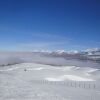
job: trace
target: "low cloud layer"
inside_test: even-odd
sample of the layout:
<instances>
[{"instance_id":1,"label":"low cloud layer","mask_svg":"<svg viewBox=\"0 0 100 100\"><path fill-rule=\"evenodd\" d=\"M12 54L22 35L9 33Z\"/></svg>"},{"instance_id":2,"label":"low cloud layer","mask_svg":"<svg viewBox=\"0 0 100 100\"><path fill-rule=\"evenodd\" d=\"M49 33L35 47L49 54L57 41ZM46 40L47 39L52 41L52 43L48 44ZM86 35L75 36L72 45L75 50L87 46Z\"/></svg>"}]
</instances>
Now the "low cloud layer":
<instances>
[{"instance_id":1,"label":"low cloud layer","mask_svg":"<svg viewBox=\"0 0 100 100\"><path fill-rule=\"evenodd\" d=\"M28 63L28 62L32 63L36 63L45 64L57 66L70 66L85 67L91 67L100 68L100 67L99 63L95 63L91 61L87 61L74 59L65 59L64 57L50 56L44 55L40 53L30 52L0 52L0 65L8 65L20 63Z\"/></svg>"}]
</instances>

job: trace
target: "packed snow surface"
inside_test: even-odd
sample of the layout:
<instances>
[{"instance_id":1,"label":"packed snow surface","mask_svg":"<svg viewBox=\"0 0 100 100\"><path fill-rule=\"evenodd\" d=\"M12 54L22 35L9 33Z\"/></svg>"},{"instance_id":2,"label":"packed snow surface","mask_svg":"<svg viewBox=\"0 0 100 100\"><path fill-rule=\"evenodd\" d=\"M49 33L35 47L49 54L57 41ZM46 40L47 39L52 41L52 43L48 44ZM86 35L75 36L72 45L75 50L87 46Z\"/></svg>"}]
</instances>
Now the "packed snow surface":
<instances>
[{"instance_id":1,"label":"packed snow surface","mask_svg":"<svg viewBox=\"0 0 100 100\"><path fill-rule=\"evenodd\" d=\"M99 87L100 79L100 73L99 69L92 68L88 67L80 68L82 67L72 66L57 66L32 63L20 63L22 64L17 64L13 65L5 66L0 67L0 100L100 100L100 85Z\"/></svg>"},{"instance_id":2,"label":"packed snow surface","mask_svg":"<svg viewBox=\"0 0 100 100\"><path fill-rule=\"evenodd\" d=\"M95 81L92 79L84 78L79 76L73 75L64 75L59 77L53 78L45 78L49 81L62 81L67 80L80 81Z\"/></svg>"}]
</instances>

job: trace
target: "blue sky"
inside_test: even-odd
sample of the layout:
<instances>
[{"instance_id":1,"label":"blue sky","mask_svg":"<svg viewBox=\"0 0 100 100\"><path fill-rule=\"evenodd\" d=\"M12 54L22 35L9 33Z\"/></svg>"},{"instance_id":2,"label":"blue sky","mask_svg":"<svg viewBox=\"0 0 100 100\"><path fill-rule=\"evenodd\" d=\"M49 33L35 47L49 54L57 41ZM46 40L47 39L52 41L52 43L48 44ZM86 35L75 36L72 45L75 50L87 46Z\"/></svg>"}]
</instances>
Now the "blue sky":
<instances>
[{"instance_id":1,"label":"blue sky","mask_svg":"<svg viewBox=\"0 0 100 100\"><path fill-rule=\"evenodd\" d=\"M79 50L89 48L100 48L100 1L98 0L0 0L0 50L12 50L10 51L17 50L25 51L40 50L55 50L59 49L72 50Z\"/></svg>"}]
</instances>

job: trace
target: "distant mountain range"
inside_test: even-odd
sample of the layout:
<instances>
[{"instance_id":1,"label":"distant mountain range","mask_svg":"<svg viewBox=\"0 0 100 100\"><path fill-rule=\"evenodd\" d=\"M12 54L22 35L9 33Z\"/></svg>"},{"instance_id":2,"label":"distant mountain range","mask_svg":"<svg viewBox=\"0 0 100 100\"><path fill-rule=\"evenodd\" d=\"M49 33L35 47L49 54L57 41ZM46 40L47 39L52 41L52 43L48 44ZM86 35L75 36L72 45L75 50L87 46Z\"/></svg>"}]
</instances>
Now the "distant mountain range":
<instances>
[{"instance_id":1,"label":"distant mountain range","mask_svg":"<svg viewBox=\"0 0 100 100\"><path fill-rule=\"evenodd\" d=\"M56 51L41 51L25 52L0 52L0 65L6 65L19 63L28 62L32 62L45 64L56 65L75 65L82 66L80 65L84 66L82 65L86 66L90 66L87 64L89 63L93 65L89 65L92 66L96 66L94 65L93 64L98 64L99 67L100 59L100 49L94 48L95 49L90 49L78 51L77 50L73 51L58 50ZM84 64L80 64L83 63L84 63ZM95 62L97 63L94 63ZM86 63L86 65L85 64Z\"/></svg>"},{"instance_id":2,"label":"distant mountain range","mask_svg":"<svg viewBox=\"0 0 100 100\"><path fill-rule=\"evenodd\" d=\"M73 59L86 60L90 60L100 62L100 49L98 48L94 48L92 49L88 49L79 51L75 50L76 51L70 51L60 50L49 52L51 51L41 51L35 52L37 51L33 52L33 53L46 56L55 57L64 57L66 59Z\"/></svg>"}]
</instances>

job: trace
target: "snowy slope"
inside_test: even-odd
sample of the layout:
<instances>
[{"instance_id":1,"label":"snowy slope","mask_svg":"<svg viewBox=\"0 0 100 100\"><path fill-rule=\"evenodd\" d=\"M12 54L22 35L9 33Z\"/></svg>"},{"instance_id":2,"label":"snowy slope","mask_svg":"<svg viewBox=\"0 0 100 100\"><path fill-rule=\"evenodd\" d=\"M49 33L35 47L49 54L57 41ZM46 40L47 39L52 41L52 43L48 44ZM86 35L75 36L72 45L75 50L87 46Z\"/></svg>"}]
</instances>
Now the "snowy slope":
<instances>
[{"instance_id":1,"label":"snowy slope","mask_svg":"<svg viewBox=\"0 0 100 100\"><path fill-rule=\"evenodd\" d=\"M100 98L100 85L99 87L100 79L100 73L96 74L94 74L100 70L88 67L82 68L74 66L64 66L60 67L48 65L39 64L31 63L21 63L23 64L19 64L8 66L7 66L0 68L0 100L99 100Z\"/></svg>"}]
</instances>

